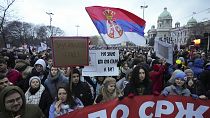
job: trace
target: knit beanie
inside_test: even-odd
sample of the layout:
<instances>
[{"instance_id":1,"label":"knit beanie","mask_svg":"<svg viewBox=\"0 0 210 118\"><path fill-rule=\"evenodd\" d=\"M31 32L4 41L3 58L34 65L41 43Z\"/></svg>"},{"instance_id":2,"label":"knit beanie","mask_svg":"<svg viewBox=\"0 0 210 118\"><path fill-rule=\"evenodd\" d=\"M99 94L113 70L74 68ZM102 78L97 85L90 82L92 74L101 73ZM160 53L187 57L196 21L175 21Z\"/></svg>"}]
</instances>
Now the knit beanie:
<instances>
[{"instance_id":1,"label":"knit beanie","mask_svg":"<svg viewBox=\"0 0 210 118\"><path fill-rule=\"evenodd\" d=\"M190 69L186 69L184 72L185 74L190 73L192 73L194 76L194 72Z\"/></svg>"},{"instance_id":2,"label":"knit beanie","mask_svg":"<svg viewBox=\"0 0 210 118\"><path fill-rule=\"evenodd\" d=\"M175 75L175 79L179 79L177 78L181 79L181 80L186 82L187 81L186 74L183 72L179 72Z\"/></svg>"},{"instance_id":3,"label":"knit beanie","mask_svg":"<svg viewBox=\"0 0 210 118\"><path fill-rule=\"evenodd\" d=\"M41 81L39 77L38 76L34 76L30 78L29 83L29 87L31 85L31 81L34 79L37 79L39 82L41 86Z\"/></svg>"}]
</instances>

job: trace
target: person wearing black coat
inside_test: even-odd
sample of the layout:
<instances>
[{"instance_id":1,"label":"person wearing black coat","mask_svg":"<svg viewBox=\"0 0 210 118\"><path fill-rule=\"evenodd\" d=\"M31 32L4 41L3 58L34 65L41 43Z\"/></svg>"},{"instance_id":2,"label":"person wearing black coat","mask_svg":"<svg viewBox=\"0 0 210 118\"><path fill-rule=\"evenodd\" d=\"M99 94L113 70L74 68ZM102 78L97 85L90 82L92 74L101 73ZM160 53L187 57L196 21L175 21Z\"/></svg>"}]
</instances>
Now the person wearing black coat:
<instances>
[{"instance_id":1,"label":"person wearing black coat","mask_svg":"<svg viewBox=\"0 0 210 118\"><path fill-rule=\"evenodd\" d=\"M209 99L210 99L210 77L209 79L210 75L210 63L207 63L205 66L204 70L200 75L200 80L204 88L205 92L205 96Z\"/></svg>"},{"instance_id":2,"label":"person wearing black coat","mask_svg":"<svg viewBox=\"0 0 210 118\"><path fill-rule=\"evenodd\" d=\"M151 84L151 80L149 78L149 73L147 69L145 69L147 68L141 65L137 65L133 70L130 81L126 86L124 90L124 96L129 96L130 94L137 95L151 95L152 88Z\"/></svg>"},{"instance_id":3,"label":"person wearing black coat","mask_svg":"<svg viewBox=\"0 0 210 118\"><path fill-rule=\"evenodd\" d=\"M83 82L80 80L81 76L81 75L78 69L73 69L70 75L69 80L69 87L70 91L74 94L73 95L81 100L84 106L92 105L94 101L93 96L91 92L90 86L87 84L89 83Z\"/></svg>"}]
</instances>

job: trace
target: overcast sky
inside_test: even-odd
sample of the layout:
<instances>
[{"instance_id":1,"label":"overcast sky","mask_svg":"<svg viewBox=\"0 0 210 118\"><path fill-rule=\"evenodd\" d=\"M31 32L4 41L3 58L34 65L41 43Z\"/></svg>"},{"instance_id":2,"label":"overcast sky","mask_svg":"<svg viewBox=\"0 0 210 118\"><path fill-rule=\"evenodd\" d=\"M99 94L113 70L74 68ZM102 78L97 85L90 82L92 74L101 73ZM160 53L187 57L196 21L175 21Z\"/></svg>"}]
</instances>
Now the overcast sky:
<instances>
[{"instance_id":1,"label":"overcast sky","mask_svg":"<svg viewBox=\"0 0 210 118\"><path fill-rule=\"evenodd\" d=\"M150 29L152 25L157 26L157 21L158 17L163 11L164 7L167 7L167 10L171 13L173 20L173 28L175 23L175 22L179 21L181 24L181 26L185 25L192 16L193 12L198 12L193 17L198 21L210 20L210 10L205 10L210 8L210 0L16 0L12 8L15 12L16 17L22 21L24 21L35 24L49 25L50 21L49 15L46 14L46 12L51 12L55 14L52 17L52 25L60 28L65 31L65 36L77 36L77 30L76 25L79 25L78 32L79 36L86 36L99 35L95 27L87 13L84 7L91 6L103 6L116 7L124 9L133 13L142 18L143 18L143 10L139 7L142 5L148 5L148 8L145 9L145 13L144 18L145 16L146 24L145 33Z\"/></svg>"}]
</instances>

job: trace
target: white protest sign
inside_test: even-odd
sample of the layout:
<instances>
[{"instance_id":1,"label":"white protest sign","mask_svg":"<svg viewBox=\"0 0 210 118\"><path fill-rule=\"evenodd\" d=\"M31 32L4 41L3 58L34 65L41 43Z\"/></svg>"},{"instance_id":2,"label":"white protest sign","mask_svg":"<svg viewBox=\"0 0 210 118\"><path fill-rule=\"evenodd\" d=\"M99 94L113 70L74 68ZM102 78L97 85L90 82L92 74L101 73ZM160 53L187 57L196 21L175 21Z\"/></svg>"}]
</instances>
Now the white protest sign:
<instances>
[{"instance_id":1,"label":"white protest sign","mask_svg":"<svg viewBox=\"0 0 210 118\"><path fill-rule=\"evenodd\" d=\"M155 51L156 52L156 56L158 56L160 58L165 58L168 63L173 64L173 45L169 43L159 40L159 38L155 38L154 52Z\"/></svg>"},{"instance_id":2,"label":"white protest sign","mask_svg":"<svg viewBox=\"0 0 210 118\"><path fill-rule=\"evenodd\" d=\"M117 66L118 60L119 62L119 50L89 50L89 66L85 66L82 71L82 76L118 76L119 74L119 68Z\"/></svg>"}]
</instances>

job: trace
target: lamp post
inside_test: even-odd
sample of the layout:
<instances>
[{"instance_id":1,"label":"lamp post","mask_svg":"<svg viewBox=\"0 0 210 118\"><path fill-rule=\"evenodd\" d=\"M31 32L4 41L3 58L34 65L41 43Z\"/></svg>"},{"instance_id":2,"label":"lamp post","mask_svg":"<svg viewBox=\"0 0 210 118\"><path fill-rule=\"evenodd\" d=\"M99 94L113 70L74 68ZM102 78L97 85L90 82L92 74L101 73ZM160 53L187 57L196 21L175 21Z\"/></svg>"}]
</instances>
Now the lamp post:
<instances>
[{"instance_id":1,"label":"lamp post","mask_svg":"<svg viewBox=\"0 0 210 118\"><path fill-rule=\"evenodd\" d=\"M55 15L52 13L46 12L46 15L47 13L50 17L50 27L51 37L53 34L53 32L51 24L52 20L52 15Z\"/></svg>"},{"instance_id":2,"label":"lamp post","mask_svg":"<svg viewBox=\"0 0 210 118\"><path fill-rule=\"evenodd\" d=\"M78 25L75 26L77 30L77 37L78 35L78 30L80 26Z\"/></svg>"},{"instance_id":3,"label":"lamp post","mask_svg":"<svg viewBox=\"0 0 210 118\"><path fill-rule=\"evenodd\" d=\"M144 18L144 9L149 7L147 6L149 5L144 5L139 7L141 7L142 10L143 8L143 20Z\"/></svg>"}]
</instances>

